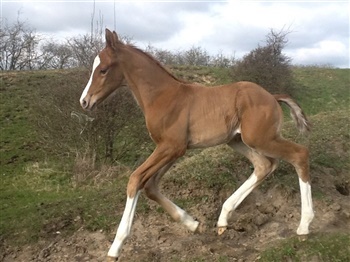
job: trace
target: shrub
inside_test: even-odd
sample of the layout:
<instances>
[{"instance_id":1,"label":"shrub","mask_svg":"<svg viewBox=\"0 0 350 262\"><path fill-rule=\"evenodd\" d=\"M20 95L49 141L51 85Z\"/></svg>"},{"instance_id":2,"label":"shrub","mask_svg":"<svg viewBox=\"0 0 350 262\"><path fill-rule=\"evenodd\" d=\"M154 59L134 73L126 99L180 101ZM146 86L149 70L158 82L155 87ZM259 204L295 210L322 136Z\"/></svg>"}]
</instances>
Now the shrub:
<instances>
[{"instance_id":1,"label":"shrub","mask_svg":"<svg viewBox=\"0 0 350 262\"><path fill-rule=\"evenodd\" d=\"M38 132L42 140L47 148L51 153L72 159L76 156L75 161L83 159L85 164L89 162L88 166L93 170L103 163L111 163L126 157L124 152L128 151L133 144L125 142L132 137L133 143L140 144L146 140L148 136L147 132L141 132L130 127L132 131L126 130L128 126L135 125L142 120L142 113L138 108L131 94L127 89L123 88L118 89L115 95L113 95L91 112L85 112L80 108L79 99L82 91L82 87L86 84L86 71L78 70L72 70L52 75L53 77L46 77L45 87L38 87L33 109L33 118L38 128Z\"/></svg>"},{"instance_id":2,"label":"shrub","mask_svg":"<svg viewBox=\"0 0 350 262\"><path fill-rule=\"evenodd\" d=\"M290 33L285 31L275 32L272 28L270 32L266 37L265 44L264 46L258 46L246 55L233 66L232 76L235 81L252 81L262 86L272 93L292 93L293 79L291 65L291 58L282 53L283 49L286 45L288 41L285 37Z\"/></svg>"}]
</instances>

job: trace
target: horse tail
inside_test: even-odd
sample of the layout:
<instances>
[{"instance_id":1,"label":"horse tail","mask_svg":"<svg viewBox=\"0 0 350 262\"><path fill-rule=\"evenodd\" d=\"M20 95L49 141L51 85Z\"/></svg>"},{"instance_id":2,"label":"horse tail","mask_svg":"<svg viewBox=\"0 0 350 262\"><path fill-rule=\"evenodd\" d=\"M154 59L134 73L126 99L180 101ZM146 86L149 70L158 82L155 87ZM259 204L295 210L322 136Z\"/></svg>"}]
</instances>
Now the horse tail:
<instances>
[{"instance_id":1,"label":"horse tail","mask_svg":"<svg viewBox=\"0 0 350 262\"><path fill-rule=\"evenodd\" d=\"M279 102L282 102L286 104L290 109L290 113L299 131L304 134L304 133L308 133L311 129L311 124L304 113L301 108L290 96L283 94L277 94L279 95L274 95L275 99Z\"/></svg>"}]
</instances>

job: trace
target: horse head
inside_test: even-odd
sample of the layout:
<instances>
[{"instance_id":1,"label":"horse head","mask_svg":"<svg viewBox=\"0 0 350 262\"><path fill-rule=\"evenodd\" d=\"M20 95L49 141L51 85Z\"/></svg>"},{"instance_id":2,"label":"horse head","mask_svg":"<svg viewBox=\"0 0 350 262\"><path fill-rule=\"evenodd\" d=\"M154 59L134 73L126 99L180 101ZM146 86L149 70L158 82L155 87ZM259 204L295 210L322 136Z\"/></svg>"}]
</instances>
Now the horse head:
<instances>
[{"instance_id":1,"label":"horse head","mask_svg":"<svg viewBox=\"0 0 350 262\"><path fill-rule=\"evenodd\" d=\"M90 110L100 103L106 98L114 91L122 85L124 81L124 76L120 64L118 60L118 51L125 45L120 41L116 32L112 32L106 28L106 45L104 49L98 54L94 60L92 71L90 78L81 96L80 101L82 108L86 110Z\"/></svg>"}]
</instances>

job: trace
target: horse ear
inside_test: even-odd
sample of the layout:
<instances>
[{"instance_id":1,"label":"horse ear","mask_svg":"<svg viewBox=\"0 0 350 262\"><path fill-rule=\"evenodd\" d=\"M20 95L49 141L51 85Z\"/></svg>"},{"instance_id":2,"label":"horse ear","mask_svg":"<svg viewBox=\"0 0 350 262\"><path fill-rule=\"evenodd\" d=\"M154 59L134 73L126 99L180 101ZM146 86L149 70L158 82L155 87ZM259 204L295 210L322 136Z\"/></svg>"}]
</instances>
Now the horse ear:
<instances>
[{"instance_id":1,"label":"horse ear","mask_svg":"<svg viewBox=\"0 0 350 262\"><path fill-rule=\"evenodd\" d=\"M120 43L119 39L115 31L113 31L113 33L108 29L106 28L105 32L106 42L106 46L110 47L115 50L116 50L118 43Z\"/></svg>"},{"instance_id":2,"label":"horse ear","mask_svg":"<svg viewBox=\"0 0 350 262\"><path fill-rule=\"evenodd\" d=\"M115 40L115 41L120 43L119 37L118 36L116 32L114 30L113 32L113 36Z\"/></svg>"}]
</instances>

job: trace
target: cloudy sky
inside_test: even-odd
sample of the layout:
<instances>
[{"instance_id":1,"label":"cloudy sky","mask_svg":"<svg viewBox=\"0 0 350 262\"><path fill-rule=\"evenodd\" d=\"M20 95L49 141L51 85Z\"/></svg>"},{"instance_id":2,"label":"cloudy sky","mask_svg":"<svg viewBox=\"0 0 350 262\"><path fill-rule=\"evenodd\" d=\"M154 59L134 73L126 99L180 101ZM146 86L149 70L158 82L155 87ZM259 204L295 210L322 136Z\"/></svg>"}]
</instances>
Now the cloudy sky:
<instances>
[{"instance_id":1,"label":"cloudy sky","mask_svg":"<svg viewBox=\"0 0 350 262\"><path fill-rule=\"evenodd\" d=\"M349 68L349 18L350 5L348 1L242 1L198 1L192 0L164 1L141 1L95 0L95 19L97 20L100 13L103 17L103 26L115 30L122 35L130 36L138 47L145 48L149 43L157 47L170 50L185 50L198 45L213 55L220 52L240 58L258 45L263 43L266 35L271 28L278 31L284 28L292 32L288 36L289 43L285 50L286 54L292 58L294 64L313 65L331 65L337 67ZM20 12L20 20L28 22L39 34L57 39L61 39L89 32L94 1L73 0L53 1L23 1L1 0L1 18L8 23L15 22Z\"/></svg>"}]
</instances>

